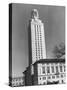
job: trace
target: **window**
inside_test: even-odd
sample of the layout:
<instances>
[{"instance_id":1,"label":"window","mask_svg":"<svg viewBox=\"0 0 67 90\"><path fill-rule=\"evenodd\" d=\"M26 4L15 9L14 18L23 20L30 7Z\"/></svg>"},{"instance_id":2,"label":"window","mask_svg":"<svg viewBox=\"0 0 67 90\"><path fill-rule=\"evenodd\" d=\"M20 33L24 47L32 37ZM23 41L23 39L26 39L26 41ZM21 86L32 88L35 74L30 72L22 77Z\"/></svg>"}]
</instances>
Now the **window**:
<instances>
[{"instance_id":1,"label":"window","mask_svg":"<svg viewBox=\"0 0 67 90\"><path fill-rule=\"evenodd\" d=\"M59 78L59 75L55 76L58 78Z\"/></svg>"},{"instance_id":2,"label":"window","mask_svg":"<svg viewBox=\"0 0 67 90\"><path fill-rule=\"evenodd\" d=\"M50 67L52 68L52 73L54 73L54 66Z\"/></svg>"},{"instance_id":3,"label":"window","mask_svg":"<svg viewBox=\"0 0 67 90\"><path fill-rule=\"evenodd\" d=\"M62 72L62 66L60 66L60 72Z\"/></svg>"},{"instance_id":4,"label":"window","mask_svg":"<svg viewBox=\"0 0 67 90\"><path fill-rule=\"evenodd\" d=\"M56 73L60 72L58 70L58 66L56 66Z\"/></svg>"},{"instance_id":5,"label":"window","mask_svg":"<svg viewBox=\"0 0 67 90\"><path fill-rule=\"evenodd\" d=\"M45 72L45 67L42 67L42 70L44 74Z\"/></svg>"},{"instance_id":6,"label":"window","mask_svg":"<svg viewBox=\"0 0 67 90\"><path fill-rule=\"evenodd\" d=\"M41 78L40 79L41 81Z\"/></svg>"},{"instance_id":7,"label":"window","mask_svg":"<svg viewBox=\"0 0 67 90\"><path fill-rule=\"evenodd\" d=\"M56 76L52 76L53 80L55 77Z\"/></svg>"},{"instance_id":8,"label":"window","mask_svg":"<svg viewBox=\"0 0 67 90\"><path fill-rule=\"evenodd\" d=\"M49 77L48 75L48 79L51 79L50 75Z\"/></svg>"},{"instance_id":9,"label":"window","mask_svg":"<svg viewBox=\"0 0 67 90\"><path fill-rule=\"evenodd\" d=\"M13 82L16 80L12 79L12 83Z\"/></svg>"},{"instance_id":10,"label":"window","mask_svg":"<svg viewBox=\"0 0 67 90\"><path fill-rule=\"evenodd\" d=\"M17 78L16 81L18 81Z\"/></svg>"},{"instance_id":11,"label":"window","mask_svg":"<svg viewBox=\"0 0 67 90\"><path fill-rule=\"evenodd\" d=\"M43 85L47 84L45 83L44 81Z\"/></svg>"},{"instance_id":12,"label":"window","mask_svg":"<svg viewBox=\"0 0 67 90\"><path fill-rule=\"evenodd\" d=\"M18 83L16 83L16 86L18 86Z\"/></svg>"},{"instance_id":13,"label":"window","mask_svg":"<svg viewBox=\"0 0 67 90\"><path fill-rule=\"evenodd\" d=\"M14 86L14 83L11 85Z\"/></svg>"},{"instance_id":14,"label":"window","mask_svg":"<svg viewBox=\"0 0 67 90\"><path fill-rule=\"evenodd\" d=\"M51 68L47 67L47 73L50 73L50 69Z\"/></svg>"},{"instance_id":15,"label":"window","mask_svg":"<svg viewBox=\"0 0 67 90\"><path fill-rule=\"evenodd\" d=\"M47 77L43 77L43 80L47 79L45 78Z\"/></svg>"},{"instance_id":16,"label":"window","mask_svg":"<svg viewBox=\"0 0 67 90\"><path fill-rule=\"evenodd\" d=\"M63 79L62 82L63 83L64 83Z\"/></svg>"},{"instance_id":17,"label":"window","mask_svg":"<svg viewBox=\"0 0 67 90\"><path fill-rule=\"evenodd\" d=\"M65 71L65 64L64 66L64 73Z\"/></svg>"},{"instance_id":18,"label":"window","mask_svg":"<svg viewBox=\"0 0 67 90\"><path fill-rule=\"evenodd\" d=\"M63 75L60 76L63 78Z\"/></svg>"},{"instance_id":19,"label":"window","mask_svg":"<svg viewBox=\"0 0 67 90\"><path fill-rule=\"evenodd\" d=\"M21 86L22 84L20 81L19 85Z\"/></svg>"}]
</instances>

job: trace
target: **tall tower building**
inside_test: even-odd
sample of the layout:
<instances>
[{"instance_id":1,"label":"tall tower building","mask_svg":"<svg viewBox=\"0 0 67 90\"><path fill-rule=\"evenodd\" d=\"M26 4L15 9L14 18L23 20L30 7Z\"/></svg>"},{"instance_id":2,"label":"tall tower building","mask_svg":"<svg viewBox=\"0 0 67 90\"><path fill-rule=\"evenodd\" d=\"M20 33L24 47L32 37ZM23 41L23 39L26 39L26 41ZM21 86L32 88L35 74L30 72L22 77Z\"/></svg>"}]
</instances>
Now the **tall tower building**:
<instances>
[{"instance_id":1,"label":"tall tower building","mask_svg":"<svg viewBox=\"0 0 67 90\"><path fill-rule=\"evenodd\" d=\"M54 84L58 84L65 83L65 78L66 80L65 76L66 78L65 71L65 59L60 59L62 58L58 59L47 59L46 56L45 38L44 25L40 19L39 20L39 15L37 10L35 8L33 11L32 9L31 18L31 19L29 23L29 31L28 29L29 33L28 35L29 39L28 38L29 42L29 66L25 68L27 69L23 72L25 80L25 84L26 86L35 85L41 85Z\"/></svg>"},{"instance_id":2,"label":"tall tower building","mask_svg":"<svg viewBox=\"0 0 67 90\"><path fill-rule=\"evenodd\" d=\"M37 9L33 9L31 15L31 19L29 25L29 43L30 41L29 46L29 64L32 64L41 59L46 59L46 53L45 40L44 26L44 25L40 19L39 20L39 15Z\"/></svg>"}]
</instances>

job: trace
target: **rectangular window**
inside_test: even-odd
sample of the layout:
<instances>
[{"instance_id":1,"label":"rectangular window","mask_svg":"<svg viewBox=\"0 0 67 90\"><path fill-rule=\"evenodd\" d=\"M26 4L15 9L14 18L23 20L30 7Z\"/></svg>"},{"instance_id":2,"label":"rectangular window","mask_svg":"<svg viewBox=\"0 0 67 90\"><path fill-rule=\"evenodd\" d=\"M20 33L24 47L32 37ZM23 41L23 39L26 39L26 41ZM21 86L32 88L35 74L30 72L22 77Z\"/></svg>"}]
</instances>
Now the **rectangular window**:
<instances>
[{"instance_id":1,"label":"rectangular window","mask_svg":"<svg viewBox=\"0 0 67 90\"><path fill-rule=\"evenodd\" d=\"M64 66L64 73L65 71L65 64Z\"/></svg>"},{"instance_id":2,"label":"rectangular window","mask_svg":"<svg viewBox=\"0 0 67 90\"><path fill-rule=\"evenodd\" d=\"M57 78L59 78L59 75L56 75Z\"/></svg>"},{"instance_id":3,"label":"rectangular window","mask_svg":"<svg viewBox=\"0 0 67 90\"><path fill-rule=\"evenodd\" d=\"M62 66L60 66L60 72L62 72Z\"/></svg>"},{"instance_id":4,"label":"rectangular window","mask_svg":"<svg viewBox=\"0 0 67 90\"><path fill-rule=\"evenodd\" d=\"M63 75L61 75L61 78L63 78Z\"/></svg>"},{"instance_id":5,"label":"rectangular window","mask_svg":"<svg viewBox=\"0 0 67 90\"><path fill-rule=\"evenodd\" d=\"M54 73L54 66L51 66L52 73Z\"/></svg>"},{"instance_id":6,"label":"rectangular window","mask_svg":"<svg viewBox=\"0 0 67 90\"><path fill-rule=\"evenodd\" d=\"M50 75L49 77L48 75L48 79L51 79Z\"/></svg>"},{"instance_id":7,"label":"rectangular window","mask_svg":"<svg viewBox=\"0 0 67 90\"><path fill-rule=\"evenodd\" d=\"M44 74L45 72L45 67L42 67L42 70Z\"/></svg>"},{"instance_id":8,"label":"rectangular window","mask_svg":"<svg viewBox=\"0 0 67 90\"><path fill-rule=\"evenodd\" d=\"M56 66L56 73L60 72L58 70L58 66Z\"/></svg>"},{"instance_id":9,"label":"rectangular window","mask_svg":"<svg viewBox=\"0 0 67 90\"><path fill-rule=\"evenodd\" d=\"M51 68L47 67L47 73L50 73L50 69Z\"/></svg>"},{"instance_id":10,"label":"rectangular window","mask_svg":"<svg viewBox=\"0 0 67 90\"><path fill-rule=\"evenodd\" d=\"M52 76L53 80L55 77L56 76Z\"/></svg>"},{"instance_id":11,"label":"rectangular window","mask_svg":"<svg viewBox=\"0 0 67 90\"><path fill-rule=\"evenodd\" d=\"M46 80L46 77L43 77L43 80Z\"/></svg>"}]
</instances>

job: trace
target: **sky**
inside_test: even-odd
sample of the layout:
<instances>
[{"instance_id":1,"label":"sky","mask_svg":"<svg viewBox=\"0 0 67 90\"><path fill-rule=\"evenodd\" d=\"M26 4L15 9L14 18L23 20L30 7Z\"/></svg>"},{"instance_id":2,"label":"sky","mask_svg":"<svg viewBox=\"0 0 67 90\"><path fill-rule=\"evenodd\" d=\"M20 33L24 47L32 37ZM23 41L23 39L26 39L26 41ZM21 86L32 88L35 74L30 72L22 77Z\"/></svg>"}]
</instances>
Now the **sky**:
<instances>
[{"instance_id":1,"label":"sky","mask_svg":"<svg viewBox=\"0 0 67 90\"><path fill-rule=\"evenodd\" d=\"M37 9L39 13L40 21L41 19L44 24L45 37L44 37L46 41L46 46L47 58L54 58L53 56L53 52L52 52L54 48L54 46L60 44L61 42L65 42L65 7L63 6L56 6L40 5L24 4L18 4L14 3L13 5L12 3L12 76L14 77L19 76L23 76L22 72L25 70L29 63L28 60L29 62L28 57L28 29L29 21L31 18L31 13L32 9Z\"/></svg>"}]
</instances>

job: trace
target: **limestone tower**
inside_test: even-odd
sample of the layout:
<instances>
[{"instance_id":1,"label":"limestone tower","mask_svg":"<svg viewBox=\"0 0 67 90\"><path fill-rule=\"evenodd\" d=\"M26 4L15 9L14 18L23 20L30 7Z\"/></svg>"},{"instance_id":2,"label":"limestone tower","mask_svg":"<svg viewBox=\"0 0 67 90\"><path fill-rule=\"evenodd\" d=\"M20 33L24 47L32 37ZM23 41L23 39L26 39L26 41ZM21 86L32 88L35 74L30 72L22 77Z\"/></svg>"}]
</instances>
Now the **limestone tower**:
<instances>
[{"instance_id":1,"label":"limestone tower","mask_svg":"<svg viewBox=\"0 0 67 90\"><path fill-rule=\"evenodd\" d=\"M41 59L46 59L46 53L45 40L45 36L44 27L44 23L41 23L43 22L39 19L39 15L37 9L33 9L31 13L31 19L29 23L29 35L28 33L29 39L29 64L32 64Z\"/></svg>"}]
</instances>

